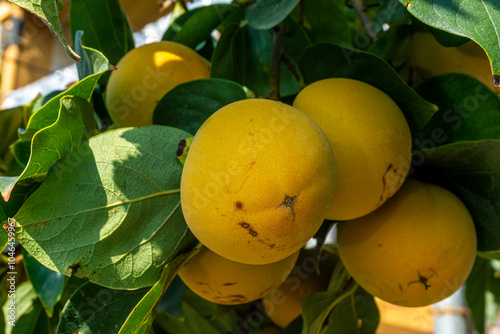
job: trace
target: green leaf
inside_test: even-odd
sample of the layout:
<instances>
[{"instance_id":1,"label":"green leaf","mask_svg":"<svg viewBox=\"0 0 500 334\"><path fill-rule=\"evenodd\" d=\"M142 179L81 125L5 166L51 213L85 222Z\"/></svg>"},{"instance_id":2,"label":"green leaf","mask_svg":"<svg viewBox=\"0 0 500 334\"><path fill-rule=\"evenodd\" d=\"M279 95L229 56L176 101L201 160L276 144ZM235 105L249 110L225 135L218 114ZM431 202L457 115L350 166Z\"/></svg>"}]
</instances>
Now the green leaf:
<instances>
[{"instance_id":1,"label":"green leaf","mask_svg":"<svg viewBox=\"0 0 500 334\"><path fill-rule=\"evenodd\" d=\"M25 131L20 133L20 139L25 142L29 142L38 131L53 124L57 119L59 115L60 104L60 100L64 97L69 95L82 98L90 102L95 87L98 81L103 74L108 71L103 71L89 76L84 79L77 82L68 89L49 100L46 104L35 112L31 117Z\"/></svg>"},{"instance_id":2,"label":"green leaf","mask_svg":"<svg viewBox=\"0 0 500 334\"><path fill-rule=\"evenodd\" d=\"M74 292L70 299L66 304L63 310L57 333L63 334L70 333L104 333L109 334L118 333L120 328L136 305L147 292L147 288L130 291L126 290L115 290L89 283L86 283Z\"/></svg>"},{"instance_id":3,"label":"green leaf","mask_svg":"<svg viewBox=\"0 0 500 334\"><path fill-rule=\"evenodd\" d=\"M15 288L15 292L10 295L5 302L2 307L6 323L5 334L35 334L37 329L36 326L37 321L40 315L43 311L40 301L37 299L37 295L30 282L23 282Z\"/></svg>"},{"instance_id":4,"label":"green leaf","mask_svg":"<svg viewBox=\"0 0 500 334\"><path fill-rule=\"evenodd\" d=\"M164 265L192 241L180 208L180 179L182 167L176 156L178 141L191 136L182 130L163 126L150 126L138 128L125 128L107 132L93 137L55 164L40 187L31 195L14 218L18 225L17 237L26 250L45 266L66 275L73 275L107 287L119 289L130 289L153 285L159 278Z\"/></svg>"},{"instance_id":5,"label":"green leaf","mask_svg":"<svg viewBox=\"0 0 500 334\"><path fill-rule=\"evenodd\" d=\"M368 334L375 333L379 322L379 312L373 296L368 293L359 286L353 293L339 303L334 309L329 319L328 325L322 334L340 334L349 333Z\"/></svg>"},{"instance_id":6,"label":"green leaf","mask_svg":"<svg viewBox=\"0 0 500 334\"><path fill-rule=\"evenodd\" d=\"M219 26L222 21L235 10L235 6L226 4L218 4L216 5L206 6L187 11L173 22L169 27L163 36L161 40L178 42L194 49L201 43L209 39L213 30Z\"/></svg>"},{"instance_id":7,"label":"green leaf","mask_svg":"<svg viewBox=\"0 0 500 334\"><path fill-rule=\"evenodd\" d=\"M184 292L186 287L184 283L181 278L177 275L168 286L158 305L156 312L164 312L170 316L178 318L182 318L182 303Z\"/></svg>"},{"instance_id":8,"label":"green leaf","mask_svg":"<svg viewBox=\"0 0 500 334\"><path fill-rule=\"evenodd\" d=\"M421 129L429 120L437 109L434 105L428 102L421 97L404 82L389 64L379 57L369 53L342 47L338 45L330 43L317 43L306 49L303 54L299 63L299 67L306 83L309 84L322 79L340 77L349 78L363 81L380 89L390 96L398 105L402 110L407 120L413 134Z\"/></svg>"},{"instance_id":9,"label":"green leaf","mask_svg":"<svg viewBox=\"0 0 500 334\"><path fill-rule=\"evenodd\" d=\"M184 298L182 302L182 311L183 317L179 318L169 315L163 312L157 314L157 321L159 325L170 333L181 334L210 334L233 333L241 332L245 333L250 332L250 328L245 326L242 318L237 316L236 307L229 307L210 302L200 297L186 287L184 294Z\"/></svg>"},{"instance_id":10,"label":"green leaf","mask_svg":"<svg viewBox=\"0 0 500 334\"><path fill-rule=\"evenodd\" d=\"M301 304L303 323L303 329L302 334L319 334L324 326L326 320L329 316L334 308L344 299L351 295L356 291L358 284L351 279L349 274L340 260L336 265L327 291L316 293L313 295L307 295L302 299Z\"/></svg>"},{"instance_id":11,"label":"green leaf","mask_svg":"<svg viewBox=\"0 0 500 334\"><path fill-rule=\"evenodd\" d=\"M83 30L77 30L75 38L75 50L81 55L82 59L77 65L78 74L80 81L90 75L108 70L111 67L107 59L100 51L84 46L82 42Z\"/></svg>"},{"instance_id":12,"label":"green leaf","mask_svg":"<svg viewBox=\"0 0 500 334\"><path fill-rule=\"evenodd\" d=\"M232 81L221 79L200 79L181 84L175 87L164 95L164 97L158 102L153 115L153 123L177 127L194 135L203 122L212 114L223 106L236 101L246 99L246 94L242 86Z\"/></svg>"},{"instance_id":13,"label":"green leaf","mask_svg":"<svg viewBox=\"0 0 500 334\"><path fill-rule=\"evenodd\" d=\"M11 194L8 202L4 201L3 197L0 197L0 226L3 226L8 223L8 218L14 217L26 199L36 186L35 184L30 186L19 186L15 187ZM4 228L0 228L0 249L4 249L6 247L8 240L8 233Z\"/></svg>"},{"instance_id":14,"label":"green leaf","mask_svg":"<svg viewBox=\"0 0 500 334\"><path fill-rule=\"evenodd\" d=\"M56 1L40 0L9 0L13 3L23 8L24 8L38 17L46 24L54 36L58 38L65 48L66 52L72 59L76 61L80 61L80 56L74 52L66 40L62 29L58 14L59 12L58 7Z\"/></svg>"},{"instance_id":15,"label":"green leaf","mask_svg":"<svg viewBox=\"0 0 500 334\"><path fill-rule=\"evenodd\" d=\"M55 304L60 300L64 286L64 276L61 274L47 268L41 264L23 249L23 260L28 277L44 308L49 317L52 317Z\"/></svg>"},{"instance_id":16,"label":"green leaf","mask_svg":"<svg viewBox=\"0 0 500 334\"><path fill-rule=\"evenodd\" d=\"M26 182L30 183L44 178L51 166L62 157L79 145L85 134L85 127L84 120L92 116L94 112L90 104L85 100L81 98L72 96L65 96L60 101L59 115L56 121L51 125L46 127L35 133L32 140L30 157L25 169L18 178L7 177L0 177L0 187L4 200L8 201L13 188L19 182Z\"/></svg>"},{"instance_id":17,"label":"green leaf","mask_svg":"<svg viewBox=\"0 0 500 334\"><path fill-rule=\"evenodd\" d=\"M425 99L437 105L439 109L433 116L423 129L414 136L415 147L419 149L430 148L458 141L467 140L500 139L500 99L497 94L481 82L474 78L464 74L453 73L435 77L425 82L417 88L417 92Z\"/></svg>"},{"instance_id":18,"label":"green leaf","mask_svg":"<svg viewBox=\"0 0 500 334\"><path fill-rule=\"evenodd\" d=\"M270 31L263 31L254 29L248 25L240 26L236 24L229 24L223 31L212 58L211 73L211 78L219 78L231 80L249 88L259 97L267 97L270 89L270 74L272 58L273 42L272 36ZM296 94L299 90L299 85L297 80L286 65L283 62L281 67L280 88L280 96L284 97Z\"/></svg>"},{"instance_id":19,"label":"green leaf","mask_svg":"<svg viewBox=\"0 0 500 334\"><path fill-rule=\"evenodd\" d=\"M147 320L154 317L153 313L159 304L162 297L179 270L181 268L193 257L197 254L201 248L201 243L196 248L189 252L179 255L166 265L160 278L135 307L121 328L119 333L125 334L134 333L147 333L149 328Z\"/></svg>"},{"instance_id":20,"label":"green leaf","mask_svg":"<svg viewBox=\"0 0 500 334\"><path fill-rule=\"evenodd\" d=\"M479 257L485 259L490 259L500 261L500 251L485 252L479 251L477 253L478 258Z\"/></svg>"},{"instance_id":21,"label":"green leaf","mask_svg":"<svg viewBox=\"0 0 500 334\"><path fill-rule=\"evenodd\" d=\"M355 32L346 13L345 1L319 0L313 1L303 1L295 9L292 13L293 18L301 25L313 43L322 42L331 42L346 45L352 45L352 39Z\"/></svg>"},{"instance_id":22,"label":"green leaf","mask_svg":"<svg viewBox=\"0 0 500 334\"><path fill-rule=\"evenodd\" d=\"M425 168L425 176L435 182L443 183L462 199L470 211L475 223L478 236L478 250L485 252L500 251L500 205L499 199L500 195L500 139L494 140L464 141L414 152L414 166Z\"/></svg>"},{"instance_id":23,"label":"green leaf","mask_svg":"<svg viewBox=\"0 0 500 334\"><path fill-rule=\"evenodd\" d=\"M491 275L491 269L487 260L477 257L472 270L466 282L465 297L468 305L470 309L475 330L480 334L485 334L485 311L486 303L485 296L487 281Z\"/></svg>"},{"instance_id":24,"label":"green leaf","mask_svg":"<svg viewBox=\"0 0 500 334\"><path fill-rule=\"evenodd\" d=\"M486 0L430 0L426 1L404 0L399 0L407 9L412 15L427 24L436 28L450 32L454 34L467 37L473 40L481 46L486 52L492 63L493 74L497 76L496 80L500 81L500 33L500 7L497 2Z\"/></svg>"},{"instance_id":25,"label":"green leaf","mask_svg":"<svg viewBox=\"0 0 500 334\"><path fill-rule=\"evenodd\" d=\"M266 30L275 26L285 19L292 11L299 2L301 0L259 0L258 2L247 8L246 15L247 22L254 28L260 30Z\"/></svg>"},{"instance_id":26,"label":"green leaf","mask_svg":"<svg viewBox=\"0 0 500 334\"><path fill-rule=\"evenodd\" d=\"M84 33L84 45L102 52L112 64L116 65L121 58L129 51L135 47L132 31L128 20L120 5L119 0L72 0L70 10L70 20L71 36L76 38L76 32L81 29Z\"/></svg>"},{"instance_id":27,"label":"green leaf","mask_svg":"<svg viewBox=\"0 0 500 334\"><path fill-rule=\"evenodd\" d=\"M6 156L9 152L9 146L18 139L18 128L25 128L29 118L31 115L34 109L42 98L40 94L30 102L25 105L8 109L0 110L0 133L2 133L2 139L0 142L0 174L4 173L8 171Z\"/></svg>"}]
</instances>

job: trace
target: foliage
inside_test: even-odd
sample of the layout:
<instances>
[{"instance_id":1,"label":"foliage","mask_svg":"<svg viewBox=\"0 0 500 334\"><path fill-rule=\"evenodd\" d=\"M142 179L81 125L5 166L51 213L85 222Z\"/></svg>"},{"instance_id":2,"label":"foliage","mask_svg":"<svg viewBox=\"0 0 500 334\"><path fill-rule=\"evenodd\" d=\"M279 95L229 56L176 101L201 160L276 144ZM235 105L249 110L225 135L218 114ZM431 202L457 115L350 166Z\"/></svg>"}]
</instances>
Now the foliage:
<instances>
[{"instance_id":1,"label":"foliage","mask_svg":"<svg viewBox=\"0 0 500 334\"><path fill-rule=\"evenodd\" d=\"M4 248L11 239L8 227L15 227L15 252L6 247L0 265L2 313L6 333L93 333L250 333L270 323L258 301L234 307L212 304L195 295L175 276L178 270L198 251L197 242L188 229L180 209L179 185L182 165L175 156L179 143L193 135L206 118L223 105L252 96L280 100L289 104L304 85L329 77L346 77L365 81L383 90L401 107L411 127L413 138L411 177L443 185L459 196L471 211L478 231L478 259L467 283L467 296L477 333L486 333L484 318L491 325L500 303L499 273L500 251L500 97L477 79L463 74L445 74L415 86L408 57L408 41L413 30L430 29L443 44L460 44L470 37L487 52L497 82L500 75L500 8L494 0L422 0L418 1L396 0L236 0L226 4L211 5L187 10L172 21L162 38L187 45L211 61L211 78L184 83L169 92L158 102L152 127L108 129L106 111L97 103L112 68L125 53L135 47L132 30L118 0L71 0L72 47L64 37L58 15L61 1L39 0L11 1L37 15L59 39L68 54L78 62L79 82L45 101L41 95L26 105L0 111L0 220L6 229L0 229L0 244ZM302 299L303 314L281 333L374 333L379 317L373 297L357 286L339 262L327 291ZM13 272L16 268L16 327L9 326L9 278ZM316 237L320 245L332 222L327 221Z\"/></svg>"}]
</instances>

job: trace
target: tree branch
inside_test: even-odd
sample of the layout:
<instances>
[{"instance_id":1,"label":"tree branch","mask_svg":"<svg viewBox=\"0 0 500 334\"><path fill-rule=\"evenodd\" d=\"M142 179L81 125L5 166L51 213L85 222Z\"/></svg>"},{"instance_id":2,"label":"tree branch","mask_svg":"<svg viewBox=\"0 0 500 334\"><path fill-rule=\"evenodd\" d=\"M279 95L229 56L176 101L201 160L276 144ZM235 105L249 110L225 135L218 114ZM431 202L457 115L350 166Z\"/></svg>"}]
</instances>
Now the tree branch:
<instances>
[{"instance_id":1,"label":"tree branch","mask_svg":"<svg viewBox=\"0 0 500 334\"><path fill-rule=\"evenodd\" d=\"M273 38L273 55L271 67L270 90L268 96L269 99L278 101L280 98L280 84L281 64L283 53L283 42L284 40L285 26L283 21L273 28L274 35Z\"/></svg>"},{"instance_id":2,"label":"tree branch","mask_svg":"<svg viewBox=\"0 0 500 334\"><path fill-rule=\"evenodd\" d=\"M355 12L360 19L361 22L367 35L370 39L372 42L377 40L377 36L375 32L374 31L372 22L371 22L363 9L363 5L361 1L362 0L349 0L351 3Z\"/></svg>"}]
</instances>

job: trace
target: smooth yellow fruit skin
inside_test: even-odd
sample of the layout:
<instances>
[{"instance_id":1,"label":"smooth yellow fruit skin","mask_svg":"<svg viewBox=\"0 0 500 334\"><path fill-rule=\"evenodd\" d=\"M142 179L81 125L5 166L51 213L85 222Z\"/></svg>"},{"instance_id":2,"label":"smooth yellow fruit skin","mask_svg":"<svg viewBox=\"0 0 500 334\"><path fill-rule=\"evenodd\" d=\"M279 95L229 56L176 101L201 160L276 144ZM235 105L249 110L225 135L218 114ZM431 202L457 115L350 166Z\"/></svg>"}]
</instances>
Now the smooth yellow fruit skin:
<instances>
[{"instance_id":1,"label":"smooth yellow fruit skin","mask_svg":"<svg viewBox=\"0 0 500 334\"><path fill-rule=\"evenodd\" d=\"M229 305L233 305L251 302L260 298L280 285L286 278L293 268L299 254L297 252L277 262L264 265L249 265L229 260L211 251L207 248L203 247L200 252L179 271L179 276L188 287L194 292L203 298L215 303Z\"/></svg>"},{"instance_id":2,"label":"smooth yellow fruit skin","mask_svg":"<svg viewBox=\"0 0 500 334\"><path fill-rule=\"evenodd\" d=\"M327 289L334 267L338 260L338 256L331 250L326 249L320 253L316 261L314 254L315 249L303 249L300 253L296 265L288 277L278 288L262 298L262 303L267 314L274 324L282 328L286 327L297 317L301 314L301 302L304 297ZM316 264L319 264L320 272L318 273L316 269Z\"/></svg>"},{"instance_id":3,"label":"smooth yellow fruit skin","mask_svg":"<svg viewBox=\"0 0 500 334\"><path fill-rule=\"evenodd\" d=\"M106 90L106 105L110 116L116 127L141 126L151 125L153 120L153 112L159 100L170 90L179 84L192 80L210 77L210 63L188 47L178 43L167 41L161 41L143 45L128 52L116 65L116 70L111 73Z\"/></svg>"},{"instance_id":4,"label":"smooth yellow fruit skin","mask_svg":"<svg viewBox=\"0 0 500 334\"><path fill-rule=\"evenodd\" d=\"M446 47L440 44L430 32L422 31L418 31L412 34L410 41L410 60L415 74L420 81L424 81L436 76L447 73L464 73L474 77L481 81L492 89L498 94L500 94L500 87L494 87L493 78L489 60L485 52L479 45L472 41L470 41L458 47Z\"/></svg>"},{"instance_id":5,"label":"smooth yellow fruit skin","mask_svg":"<svg viewBox=\"0 0 500 334\"><path fill-rule=\"evenodd\" d=\"M350 274L366 291L383 300L396 305L412 307L425 306L435 303L451 295L463 285L471 270L476 256L476 231L470 214L461 200L448 190L438 186L408 179L399 191L381 207L372 213L359 219L338 223L338 247L340 258Z\"/></svg>"},{"instance_id":6,"label":"smooth yellow fruit skin","mask_svg":"<svg viewBox=\"0 0 500 334\"><path fill-rule=\"evenodd\" d=\"M184 216L190 229L200 242L218 254L234 261L251 264L264 264L278 261L297 251L314 235L321 225L330 204L335 186L335 164L332 149L324 133L312 119L299 110L279 102L263 99L248 99L228 104L209 117L195 135L186 159L181 180L181 203Z\"/></svg>"},{"instance_id":7,"label":"smooth yellow fruit skin","mask_svg":"<svg viewBox=\"0 0 500 334\"><path fill-rule=\"evenodd\" d=\"M342 78L332 78L318 81L306 86L297 96L293 105L311 116L324 131L331 143L336 158L337 179L334 197L326 218L332 220L347 220L357 218L370 213L381 205L397 191L405 179L410 167L412 142L410 130L402 111L388 95L373 86L357 80Z\"/></svg>"}]
</instances>

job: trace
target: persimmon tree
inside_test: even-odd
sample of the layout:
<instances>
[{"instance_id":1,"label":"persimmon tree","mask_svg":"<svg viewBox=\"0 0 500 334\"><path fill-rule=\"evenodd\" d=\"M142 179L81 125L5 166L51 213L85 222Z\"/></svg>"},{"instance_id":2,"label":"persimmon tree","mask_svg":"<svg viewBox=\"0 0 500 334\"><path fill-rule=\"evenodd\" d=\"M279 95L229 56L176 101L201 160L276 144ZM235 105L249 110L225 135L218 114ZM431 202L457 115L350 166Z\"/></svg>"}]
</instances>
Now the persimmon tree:
<instances>
[{"instance_id":1,"label":"persimmon tree","mask_svg":"<svg viewBox=\"0 0 500 334\"><path fill-rule=\"evenodd\" d=\"M14 0L10 1L36 14L61 41L61 46L76 63L79 80L64 91L37 97L26 105L0 111L0 219L5 229L0 229L0 244L4 250L1 265L3 317L6 333L175 333L250 333L271 324L260 300L235 306L218 305L205 300L188 290L176 274L199 251L200 245L186 225L180 206L180 185L183 145L212 113L231 102L256 97L291 103L304 86L322 79L340 77L363 81L387 93L403 112L413 137L412 160L408 177L444 186L460 198L471 213L477 233L477 259L465 287L475 329L482 334L497 315L500 296L500 101L494 85L500 83L500 6L493 0L258 0L240 0L188 9L182 0L161 39L186 45L211 62L210 78L189 81L176 86L157 101L151 126L114 128L104 102L108 78L120 59L135 46L132 30L118 0L71 0L70 16L72 41L65 40L58 15L61 1L39 0ZM338 260L327 290L302 299L302 314L281 333L375 333L380 318L373 296L360 288ZM418 59L411 59L411 36L426 30L442 47L455 48L475 42L487 60L489 71L476 74L452 68L449 73L419 74ZM318 250L336 221L326 220L314 237ZM135 98L143 98L138 89Z\"/></svg>"}]
</instances>

